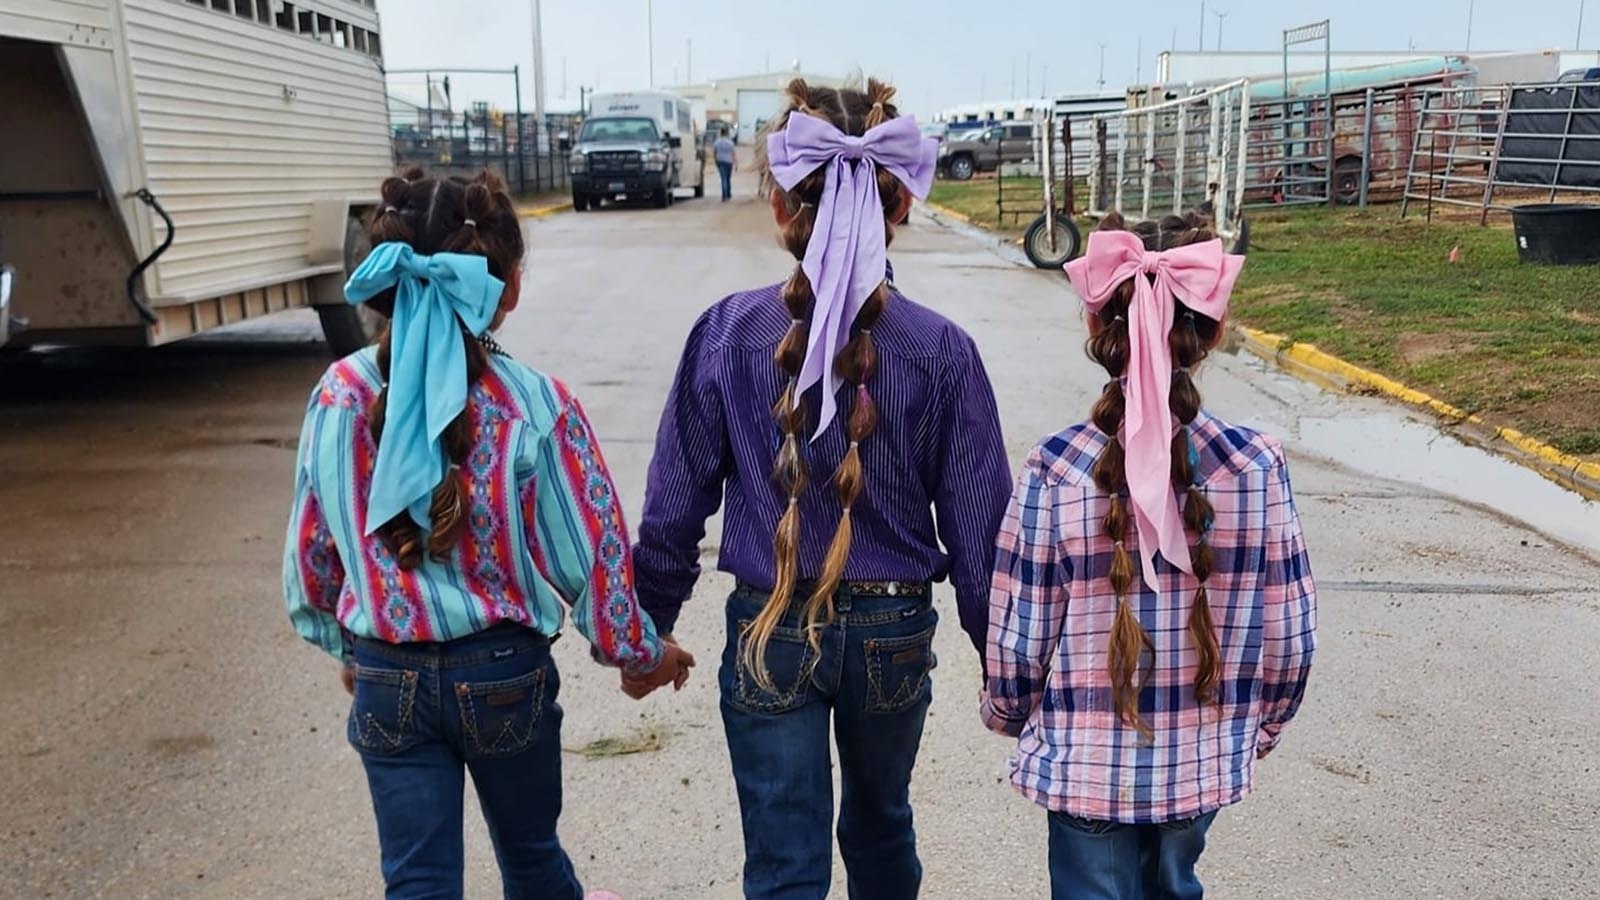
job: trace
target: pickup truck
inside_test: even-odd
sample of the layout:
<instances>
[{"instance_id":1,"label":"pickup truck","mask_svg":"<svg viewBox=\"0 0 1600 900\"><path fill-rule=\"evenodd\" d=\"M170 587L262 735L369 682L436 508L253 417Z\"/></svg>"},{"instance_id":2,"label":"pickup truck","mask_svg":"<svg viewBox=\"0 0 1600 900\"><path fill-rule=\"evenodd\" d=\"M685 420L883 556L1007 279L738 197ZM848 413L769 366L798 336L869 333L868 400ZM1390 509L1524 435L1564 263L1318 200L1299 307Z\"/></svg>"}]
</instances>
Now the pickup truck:
<instances>
[{"instance_id":1,"label":"pickup truck","mask_svg":"<svg viewBox=\"0 0 1600 900\"><path fill-rule=\"evenodd\" d=\"M1004 164L1028 162L1033 160L1035 147L1035 124L1031 122L1011 122L959 132L953 131L940 145L938 161L940 173L953 180L966 181L976 173L997 170Z\"/></svg>"}]
</instances>

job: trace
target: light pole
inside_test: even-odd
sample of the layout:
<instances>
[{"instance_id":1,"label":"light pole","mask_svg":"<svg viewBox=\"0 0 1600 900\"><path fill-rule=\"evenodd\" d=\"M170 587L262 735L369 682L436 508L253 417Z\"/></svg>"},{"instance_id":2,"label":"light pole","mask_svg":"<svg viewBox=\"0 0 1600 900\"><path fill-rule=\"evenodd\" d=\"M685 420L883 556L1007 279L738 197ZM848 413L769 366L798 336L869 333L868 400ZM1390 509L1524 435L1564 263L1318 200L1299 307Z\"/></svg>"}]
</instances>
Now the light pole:
<instances>
[{"instance_id":1,"label":"light pole","mask_svg":"<svg viewBox=\"0 0 1600 900\"><path fill-rule=\"evenodd\" d=\"M1466 50L1471 51L1473 26L1475 15L1475 0L1469 0L1469 6L1467 22Z\"/></svg>"},{"instance_id":2,"label":"light pole","mask_svg":"<svg viewBox=\"0 0 1600 900\"><path fill-rule=\"evenodd\" d=\"M654 51L653 32L653 0L646 0L647 10L647 40L648 48L647 52L649 71L649 86L654 88L654 72L653 55Z\"/></svg>"},{"instance_id":3,"label":"light pole","mask_svg":"<svg viewBox=\"0 0 1600 900\"><path fill-rule=\"evenodd\" d=\"M544 56L542 43L541 0L532 0L531 8L532 16L532 60L531 75L533 82L532 103L535 123L542 124L545 108L546 93L544 67Z\"/></svg>"},{"instance_id":4,"label":"light pole","mask_svg":"<svg viewBox=\"0 0 1600 900\"><path fill-rule=\"evenodd\" d=\"M1579 5L1577 35L1574 49L1581 49L1583 31L1585 7L1585 0L1580 0Z\"/></svg>"},{"instance_id":5,"label":"light pole","mask_svg":"<svg viewBox=\"0 0 1600 900\"><path fill-rule=\"evenodd\" d=\"M1099 50L1099 71L1097 84L1099 88L1103 89L1105 85L1105 53L1108 45L1103 41L1098 44Z\"/></svg>"},{"instance_id":6,"label":"light pole","mask_svg":"<svg viewBox=\"0 0 1600 900\"><path fill-rule=\"evenodd\" d=\"M1201 0L1200 9L1200 29L1198 43L1198 52L1204 53L1204 41L1206 22L1206 5L1205 0Z\"/></svg>"},{"instance_id":7,"label":"light pole","mask_svg":"<svg viewBox=\"0 0 1600 900\"><path fill-rule=\"evenodd\" d=\"M1222 49L1223 27L1224 21L1230 13L1229 11L1214 11L1213 14L1217 17L1218 23L1216 46L1216 50L1220 53Z\"/></svg>"}]
</instances>

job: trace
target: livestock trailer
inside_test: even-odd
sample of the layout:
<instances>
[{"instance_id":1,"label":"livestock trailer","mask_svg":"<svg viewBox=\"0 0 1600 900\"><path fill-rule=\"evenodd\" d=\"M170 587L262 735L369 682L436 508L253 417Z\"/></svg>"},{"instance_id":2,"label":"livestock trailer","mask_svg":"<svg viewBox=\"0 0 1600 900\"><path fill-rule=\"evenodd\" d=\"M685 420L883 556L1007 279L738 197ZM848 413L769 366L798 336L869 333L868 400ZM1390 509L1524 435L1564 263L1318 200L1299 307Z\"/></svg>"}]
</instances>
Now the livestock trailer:
<instances>
[{"instance_id":1,"label":"livestock trailer","mask_svg":"<svg viewBox=\"0 0 1600 900\"><path fill-rule=\"evenodd\" d=\"M344 353L367 343L377 322L341 299L345 272L365 249L361 218L376 201L378 184L392 169L379 22L373 0L6 0L0 4L0 264L13 267L10 343L163 344L217 327L292 308L316 307L333 350Z\"/></svg>"}]
</instances>

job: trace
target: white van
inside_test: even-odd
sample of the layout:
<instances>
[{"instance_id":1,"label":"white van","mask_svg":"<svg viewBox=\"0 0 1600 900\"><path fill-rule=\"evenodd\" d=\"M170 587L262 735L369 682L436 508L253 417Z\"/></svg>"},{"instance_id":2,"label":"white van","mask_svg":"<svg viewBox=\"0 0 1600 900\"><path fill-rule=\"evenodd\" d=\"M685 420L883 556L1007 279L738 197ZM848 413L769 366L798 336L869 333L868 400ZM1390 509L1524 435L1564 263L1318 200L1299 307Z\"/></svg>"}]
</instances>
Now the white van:
<instances>
[{"instance_id":1,"label":"white van","mask_svg":"<svg viewBox=\"0 0 1600 900\"><path fill-rule=\"evenodd\" d=\"M606 199L640 197L652 200L659 209L669 205L679 190L690 190L695 198L705 195L705 155L690 100L664 91L638 91L595 95L571 155L570 168L574 206L579 212Z\"/></svg>"}]
</instances>

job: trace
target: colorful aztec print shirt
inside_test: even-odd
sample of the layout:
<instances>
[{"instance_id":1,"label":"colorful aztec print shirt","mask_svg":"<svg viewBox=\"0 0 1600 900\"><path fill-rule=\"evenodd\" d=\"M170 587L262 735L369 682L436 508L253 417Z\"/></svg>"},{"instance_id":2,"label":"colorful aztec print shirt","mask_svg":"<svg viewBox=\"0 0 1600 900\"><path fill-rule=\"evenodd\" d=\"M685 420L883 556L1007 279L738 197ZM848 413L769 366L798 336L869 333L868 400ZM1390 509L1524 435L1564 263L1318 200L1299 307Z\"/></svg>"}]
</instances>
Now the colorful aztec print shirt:
<instances>
[{"instance_id":1,"label":"colorful aztec print shirt","mask_svg":"<svg viewBox=\"0 0 1600 900\"><path fill-rule=\"evenodd\" d=\"M1101 530L1110 500L1095 484L1092 471L1107 438L1090 424L1076 426L1045 440L1028 458L1000 530L991 597L983 719L992 730L1020 737L1012 781L1023 794L1052 810L1095 821L1158 823L1187 819L1237 802L1250 792L1258 752L1272 749L1302 700L1315 646L1316 591L1282 449L1276 440L1201 412L1191 427L1203 489L1215 512L1209 539L1215 565L1205 585L1221 654L1216 702L1198 703L1195 697L1196 648L1186 629L1197 581L1157 557L1158 595L1136 575L1129 602L1155 649L1140 690L1139 711L1154 737L1146 741L1116 714L1107 667L1108 642L1119 603L1108 579L1115 545ZM1131 525L1127 547L1137 557Z\"/></svg>"},{"instance_id":2,"label":"colorful aztec print shirt","mask_svg":"<svg viewBox=\"0 0 1600 900\"><path fill-rule=\"evenodd\" d=\"M564 606L571 607L574 623L604 661L635 673L652 670L661 659L661 647L651 618L637 607L628 532L618 498L593 432L577 401L560 382L497 355L468 396L476 431L475 445L459 473L469 481L471 506L459 546L442 562L427 556L418 568L403 571L378 535L366 536L366 506L377 446L370 434L367 410L384 383L371 347L333 364L311 395L299 446L294 502L286 542L284 582L290 619L301 636L341 659L349 659L351 635L398 643L452 640L510 621L554 637L562 627Z\"/></svg>"}]
</instances>

